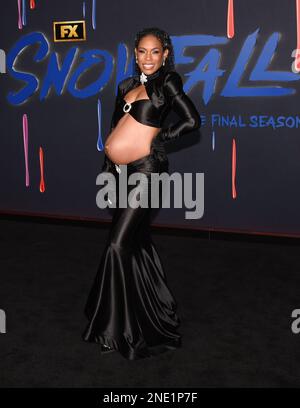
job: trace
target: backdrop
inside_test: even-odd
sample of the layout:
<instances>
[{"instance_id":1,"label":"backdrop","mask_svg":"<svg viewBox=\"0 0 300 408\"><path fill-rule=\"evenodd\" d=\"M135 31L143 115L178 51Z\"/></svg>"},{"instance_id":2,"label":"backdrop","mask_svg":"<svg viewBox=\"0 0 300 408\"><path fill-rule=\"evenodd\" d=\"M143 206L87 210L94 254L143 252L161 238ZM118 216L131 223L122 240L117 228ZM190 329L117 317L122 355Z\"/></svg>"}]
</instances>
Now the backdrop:
<instances>
[{"instance_id":1,"label":"backdrop","mask_svg":"<svg viewBox=\"0 0 300 408\"><path fill-rule=\"evenodd\" d=\"M175 0L171 3L153 0L145 4L135 0L119 1L82 0L1 1L0 30L1 134L0 143L1 213L11 212L86 219L108 220L111 216L109 210L96 207L96 195L100 188L95 184L103 162L103 145L109 130L117 83L125 77L132 75L135 32L145 27L156 26L165 30L171 35L174 45L176 69L182 77L185 90L195 104L202 117L201 133L193 132L166 146L170 164L170 172L191 173L196 195L196 173L204 173L204 214L194 219L186 219L186 207L159 210L154 221L157 225L182 226L186 228L215 229L277 234L300 235L299 198L300 145L299 135L297 55L293 51L298 48L297 31L300 21L296 0ZM172 113L165 124L172 123L179 118ZM74 37L74 24L78 20L79 37ZM66 26L63 30L55 22Z\"/></svg>"}]
</instances>

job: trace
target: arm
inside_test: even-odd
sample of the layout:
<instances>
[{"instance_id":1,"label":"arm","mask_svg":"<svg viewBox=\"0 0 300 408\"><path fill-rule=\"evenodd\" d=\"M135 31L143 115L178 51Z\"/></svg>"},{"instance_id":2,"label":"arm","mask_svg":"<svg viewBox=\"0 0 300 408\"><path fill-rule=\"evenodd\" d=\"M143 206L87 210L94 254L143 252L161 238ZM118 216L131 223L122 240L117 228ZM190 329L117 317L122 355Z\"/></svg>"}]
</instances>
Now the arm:
<instances>
[{"instance_id":1,"label":"arm","mask_svg":"<svg viewBox=\"0 0 300 408\"><path fill-rule=\"evenodd\" d=\"M115 104L110 125L110 134L114 128L116 124L116 114L118 107L119 104L121 100L122 96L120 87L120 83L119 82L117 89L117 95L115 100ZM106 154L104 150L104 159L103 164L101 170L103 172L109 172L113 163Z\"/></svg>"},{"instance_id":2,"label":"arm","mask_svg":"<svg viewBox=\"0 0 300 408\"><path fill-rule=\"evenodd\" d=\"M171 109L177 113L182 119L173 125L166 128L162 128L158 136L164 143L178 138L182 135L200 127L201 125L201 121L200 116L192 100L185 94L181 77L176 71L172 71L166 79L165 86L165 91L166 97Z\"/></svg>"},{"instance_id":3,"label":"arm","mask_svg":"<svg viewBox=\"0 0 300 408\"><path fill-rule=\"evenodd\" d=\"M110 133L116 125L116 116L119 104L121 103L122 95L120 83L119 82L117 89L117 97L116 95L114 110L112 116L110 127Z\"/></svg>"}]
</instances>

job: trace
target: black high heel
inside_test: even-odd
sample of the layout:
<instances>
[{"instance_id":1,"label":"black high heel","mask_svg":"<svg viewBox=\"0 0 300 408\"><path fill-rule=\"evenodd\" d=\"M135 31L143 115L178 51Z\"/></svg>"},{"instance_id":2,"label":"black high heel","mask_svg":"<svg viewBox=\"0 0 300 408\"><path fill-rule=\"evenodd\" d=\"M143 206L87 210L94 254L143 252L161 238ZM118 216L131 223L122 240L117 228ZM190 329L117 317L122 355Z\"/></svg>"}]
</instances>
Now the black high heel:
<instances>
[{"instance_id":1,"label":"black high heel","mask_svg":"<svg viewBox=\"0 0 300 408\"><path fill-rule=\"evenodd\" d=\"M101 344L101 352L106 353L113 352L114 350L114 349L104 344Z\"/></svg>"}]
</instances>

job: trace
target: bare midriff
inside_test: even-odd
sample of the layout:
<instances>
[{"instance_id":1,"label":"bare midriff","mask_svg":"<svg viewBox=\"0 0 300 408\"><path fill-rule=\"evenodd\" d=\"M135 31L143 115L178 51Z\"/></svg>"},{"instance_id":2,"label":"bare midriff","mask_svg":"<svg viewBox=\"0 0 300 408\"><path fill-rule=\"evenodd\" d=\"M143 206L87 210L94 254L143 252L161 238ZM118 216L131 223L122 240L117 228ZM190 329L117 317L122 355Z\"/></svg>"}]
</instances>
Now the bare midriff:
<instances>
[{"instance_id":1,"label":"bare midriff","mask_svg":"<svg viewBox=\"0 0 300 408\"><path fill-rule=\"evenodd\" d=\"M145 125L139 122L128 113L127 111L118 122L116 126L109 135L105 143L105 154L116 164L127 164L150 154L152 141L157 135L161 129L156 127ZM142 85L129 92L126 96L126 101L132 103L136 100L143 99L149 99L145 91L144 85Z\"/></svg>"}]
</instances>

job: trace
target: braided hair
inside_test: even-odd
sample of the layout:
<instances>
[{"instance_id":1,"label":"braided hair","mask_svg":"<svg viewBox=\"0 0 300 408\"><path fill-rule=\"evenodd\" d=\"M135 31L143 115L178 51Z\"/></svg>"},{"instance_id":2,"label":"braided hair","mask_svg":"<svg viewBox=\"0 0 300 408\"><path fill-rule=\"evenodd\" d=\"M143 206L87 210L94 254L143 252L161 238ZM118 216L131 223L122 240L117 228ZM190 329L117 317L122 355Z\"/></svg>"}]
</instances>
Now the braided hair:
<instances>
[{"instance_id":1,"label":"braided hair","mask_svg":"<svg viewBox=\"0 0 300 408\"><path fill-rule=\"evenodd\" d=\"M164 66L166 71L174 70L174 51L172 42L168 33L167 32L156 27L152 27L148 28L144 28L136 34L134 44L137 50L139 43L142 38L148 35L152 35L157 37L160 41L164 52L168 48L168 55L165 60L165 64ZM136 61L134 69L136 75L140 75L140 69Z\"/></svg>"}]
</instances>

